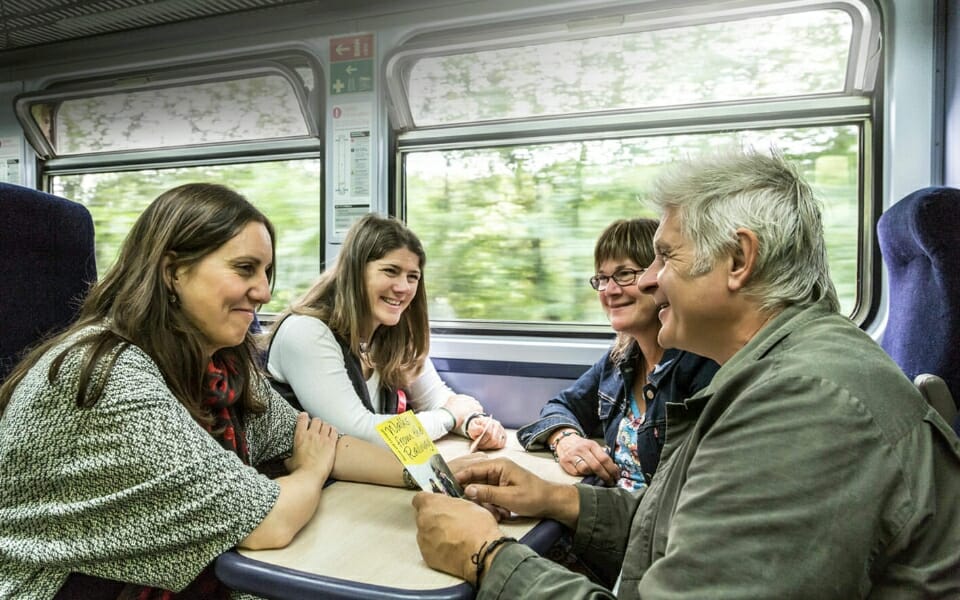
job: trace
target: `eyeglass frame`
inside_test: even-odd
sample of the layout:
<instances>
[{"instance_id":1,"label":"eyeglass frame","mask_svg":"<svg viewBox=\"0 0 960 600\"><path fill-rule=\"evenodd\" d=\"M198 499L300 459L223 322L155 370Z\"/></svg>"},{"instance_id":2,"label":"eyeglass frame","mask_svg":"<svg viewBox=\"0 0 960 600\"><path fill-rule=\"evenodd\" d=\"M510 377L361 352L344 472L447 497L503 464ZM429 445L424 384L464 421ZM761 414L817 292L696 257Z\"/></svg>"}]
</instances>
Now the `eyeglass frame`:
<instances>
[{"instance_id":1,"label":"eyeglass frame","mask_svg":"<svg viewBox=\"0 0 960 600\"><path fill-rule=\"evenodd\" d=\"M636 283L639 277L643 275L647 269L643 268L638 269L622 268L617 270L612 275L595 275L589 279L590 286L597 292L605 291L611 279L620 287L624 287L632 285ZM630 272L630 279L619 279L618 275L626 272Z\"/></svg>"}]
</instances>

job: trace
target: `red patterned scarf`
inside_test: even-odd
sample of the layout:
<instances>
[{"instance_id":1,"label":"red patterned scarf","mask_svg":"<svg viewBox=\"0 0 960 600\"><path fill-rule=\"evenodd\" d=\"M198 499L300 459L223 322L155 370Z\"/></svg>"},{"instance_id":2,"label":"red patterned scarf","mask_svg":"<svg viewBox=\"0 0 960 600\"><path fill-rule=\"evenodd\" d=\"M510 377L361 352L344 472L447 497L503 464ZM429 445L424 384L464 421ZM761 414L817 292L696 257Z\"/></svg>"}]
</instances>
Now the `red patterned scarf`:
<instances>
[{"instance_id":1,"label":"red patterned scarf","mask_svg":"<svg viewBox=\"0 0 960 600\"><path fill-rule=\"evenodd\" d=\"M245 464L250 464L247 443L243 425L239 417L235 404L242 390L243 383L238 376L236 369L230 361L217 365L212 359L207 367L205 404L210 408L214 418L213 425L204 425L205 429L226 449L236 453Z\"/></svg>"}]
</instances>

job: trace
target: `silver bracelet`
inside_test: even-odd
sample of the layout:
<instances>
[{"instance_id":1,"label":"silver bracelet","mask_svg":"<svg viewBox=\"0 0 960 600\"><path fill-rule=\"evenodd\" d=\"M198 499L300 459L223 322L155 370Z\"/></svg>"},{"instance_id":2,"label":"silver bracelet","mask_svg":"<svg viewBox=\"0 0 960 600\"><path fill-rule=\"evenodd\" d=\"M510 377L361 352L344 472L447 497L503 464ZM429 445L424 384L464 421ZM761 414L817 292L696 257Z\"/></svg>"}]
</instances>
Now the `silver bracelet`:
<instances>
[{"instance_id":1,"label":"silver bracelet","mask_svg":"<svg viewBox=\"0 0 960 600\"><path fill-rule=\"evenodd\" d=\"M452 431L456 426L456 418L452 412L448 409L444 407L440 407L439 411L441 410L447 413L451 421L447 431Z\"/></svg>"}]
</instances>

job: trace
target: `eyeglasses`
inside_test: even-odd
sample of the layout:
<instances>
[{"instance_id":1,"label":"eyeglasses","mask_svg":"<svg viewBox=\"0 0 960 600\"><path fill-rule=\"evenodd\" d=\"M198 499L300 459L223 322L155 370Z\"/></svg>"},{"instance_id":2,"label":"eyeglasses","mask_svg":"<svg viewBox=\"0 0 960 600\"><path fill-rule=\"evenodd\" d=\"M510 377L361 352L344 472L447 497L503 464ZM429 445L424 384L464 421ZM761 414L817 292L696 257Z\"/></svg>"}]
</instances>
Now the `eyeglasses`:
<instances>
[{"instance_id":1,"label":"eyeglasses","mask_svg":"<svg viewBox=\"0 0 960 600\"><path fill-rule=\"evenodd\" d=\"M628 286L634 284L639 276L641 276L647 269L625 269L616 270L611 276L601 275L596 275L590 278L589 283L594 290L600 291L604 291L611 279L619 286Z\"/></svg>"}]
</instances>

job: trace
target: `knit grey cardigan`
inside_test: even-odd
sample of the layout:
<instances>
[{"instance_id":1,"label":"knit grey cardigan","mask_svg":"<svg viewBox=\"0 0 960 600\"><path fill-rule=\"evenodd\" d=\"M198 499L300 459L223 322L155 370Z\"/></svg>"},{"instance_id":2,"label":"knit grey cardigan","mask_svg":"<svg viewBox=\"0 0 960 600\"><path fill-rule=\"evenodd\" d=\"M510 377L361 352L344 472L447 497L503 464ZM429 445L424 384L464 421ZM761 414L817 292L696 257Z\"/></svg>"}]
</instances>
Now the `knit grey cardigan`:
<instances>
[{"instance_id":1,"label":"knit grey cardigan","mask_svg":"<svg viewBox=\"0 0 960 600\"><path fill-rule=\"evenodd\" d=\"M75 398L83 350L72 350L63 363L58 377L52 384L46 379L50 363L66 345L49 350L19 384L0 423L0 598L53 598L71 571L178 591L194 579L207 564L250 534L273 508L279 494L279 486L225 449L190 416L166 385L157 365L139 348L131 346L120 354L107 380L103 395L93 408L77 408ZM251 460L254 465L291 452L296 413L259 375L252 383L254 393L268 405L267 412L245 419Z\"/></svg>"}]
</instances>

